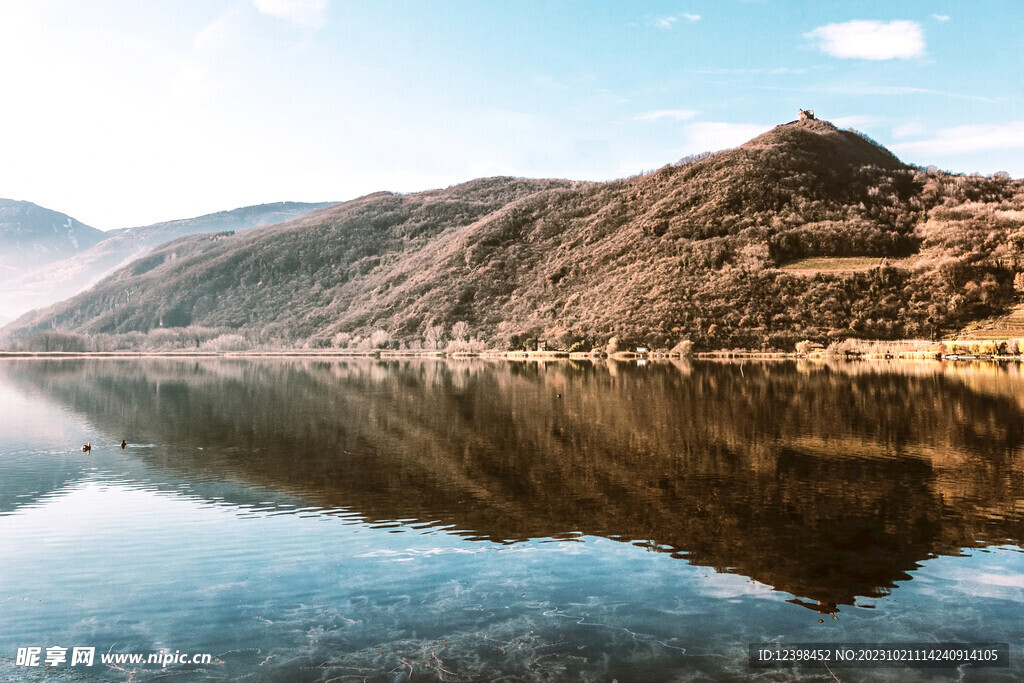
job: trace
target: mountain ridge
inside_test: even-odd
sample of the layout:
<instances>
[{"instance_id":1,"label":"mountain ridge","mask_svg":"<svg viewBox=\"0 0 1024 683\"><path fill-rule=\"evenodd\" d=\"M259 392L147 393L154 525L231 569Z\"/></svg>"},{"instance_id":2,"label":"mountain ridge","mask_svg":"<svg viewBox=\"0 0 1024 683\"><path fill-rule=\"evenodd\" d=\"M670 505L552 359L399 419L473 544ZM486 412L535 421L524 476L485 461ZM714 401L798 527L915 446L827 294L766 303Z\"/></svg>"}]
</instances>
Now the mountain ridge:
<instances>
[{"instance_id":1,"label":"mountain ridge","mask_svg":"<svg viewBox=\"0 0 1024 683\"><path fill-rule=\"evenodd\" d=\"M146 256L153 247L179 236L227 230L242 230L257 226L281 222L331 205L335 202L308 203L292 202L274 202L222 211L191 218L179 219L147 225L101 232L99 240L67 257L43 263L32 269L24 269L3 279L0 295L0 314L11 317L20 315L30 309L51 305L81 292L119 267Z\"/></svg>"},{"instance_id":2,"label":"mountain ridge","mask_svg":"<svg viewBox=\"0 0 1024 683\"><path fill-rule=\"evenodd\" d=\"M151 267L128 266L98 284L92 291L5 327L9 340L50 329L113 335L198 326L238 333L254 344L324 346L354 344L433 346L459 322L486 345L513 349L542 340L560 348L602 346L613 336L624 342L666 347L688 338L700 348L788 348L801 339L933 337L976 319L1006 311L1019 296L1012 283L1024 260L1024 183L1004 177L966 177L907 166L877 142L822 120L785 123L738 147L634 177L602 183L501 178L481 179L450 188L403 195L377 193L283 224L240 234L186 238L153 251ZM879 259L876 269L810 274L785 270L784 265L807 257Z\"/></svg>"},{"instance_id":3,"label":"mountain ridge","mask_svg":"<svg viewBox=\"0 0 1024 683\"><path fill-rule=\"evenodd\" d=\"M63 213L41 207L31 202L11 199L0 199L0 269L9 272L23 272L38 265L79 253L102 240L104 235L102 231L87 225Z\"/></svg>"}]
</instances>

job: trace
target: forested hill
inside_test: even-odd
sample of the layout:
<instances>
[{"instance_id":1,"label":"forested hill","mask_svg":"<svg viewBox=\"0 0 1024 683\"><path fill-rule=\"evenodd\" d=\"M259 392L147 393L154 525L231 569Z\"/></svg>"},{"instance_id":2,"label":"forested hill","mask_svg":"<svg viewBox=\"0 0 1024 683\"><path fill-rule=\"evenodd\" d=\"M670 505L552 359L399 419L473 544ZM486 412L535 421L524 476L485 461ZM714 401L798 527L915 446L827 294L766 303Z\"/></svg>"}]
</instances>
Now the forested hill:
<instances>
[{"instance_id":1,"label":"forested hill","mask_svg":"<svg viewBox=\"0 0 1024 683\"><path fill-rule=\"evenodd\" d=\"M839 130L828 122L811 120L781 125L735 149L685 160L649 174L606 183L491 178L428 193L371 195L283 224L240 233L187 237L168 243L74 298L5 327L9 343L51 329L93 334L119 334L189 326L237 332L256 344L329 346L369 339L380 345L432 345L457 322L489 346L511 348L539 339L559 348L601 346L611 337L658 347L690 339L700 348L790 348L800 339L931 337L1005 310L1015 302L1014 275L1024 268L1024 184L1001 173L990 177L956 175L906 166L887 150L856 132Z\"/></svg>"}]
</instances>

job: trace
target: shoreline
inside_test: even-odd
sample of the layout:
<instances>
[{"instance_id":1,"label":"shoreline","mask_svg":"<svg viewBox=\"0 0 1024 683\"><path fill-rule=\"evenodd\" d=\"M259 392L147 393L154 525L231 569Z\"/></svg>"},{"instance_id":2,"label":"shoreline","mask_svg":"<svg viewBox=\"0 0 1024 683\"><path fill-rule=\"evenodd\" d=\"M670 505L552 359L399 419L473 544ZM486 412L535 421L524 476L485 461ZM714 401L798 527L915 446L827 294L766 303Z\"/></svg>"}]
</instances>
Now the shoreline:
<instances>
[{"instance_id":1,"label":"shoreline","mask_svg":"<svg viewBox=\"0 0 1024 683\"><path fill-rule=\"evenodd\" d=\"M408 359L460 360L473 359L521 361L585 361L656 362L690 360L792 360L823 361L930 360L942 362L971 361L1000 362L1024 362L1024 354L1002 354L926 353L918 352L830 354L818 351L806 354L795 352L772 352L741 350L722 350L698 352L686 355L662 352L654 353L618 352L614 354L558 351L485 351L481 352L411 351L279 350L218 352L197 350L193 351L115 351L93 352L37 351L0 351L0 360L120 359L129 360L152 358L173 359L206 358L216 359L271 358L322 359L328 360L363 359L393 360Z\"/></svg>"}]
</instances>

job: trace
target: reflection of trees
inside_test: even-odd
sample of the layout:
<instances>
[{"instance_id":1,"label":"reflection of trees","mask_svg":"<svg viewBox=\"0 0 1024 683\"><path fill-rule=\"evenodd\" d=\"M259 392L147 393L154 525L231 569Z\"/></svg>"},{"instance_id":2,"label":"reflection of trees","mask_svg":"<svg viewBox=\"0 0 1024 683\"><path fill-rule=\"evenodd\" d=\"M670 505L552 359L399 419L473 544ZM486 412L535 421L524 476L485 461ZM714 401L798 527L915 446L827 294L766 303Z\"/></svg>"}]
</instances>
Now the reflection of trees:
<instances>
[{"instance_id":1,"label":"reflection of trees","mask_svg":"<svg viewBox=\"0 0 1024 683\"><path fill-rule=\"evenodd\" d=\"M399 519L450 525L471 535L502 541L583 533L647 543L701 564L739 573L828 606L883 594L925 558L980 543L1022 542L1024 468L1019 461L1024 439L1019 375L954 373L913 366L911 373L873 365L716 364L634 365L459 363L432 361L167 361L40 363L19 366L18 377L41 387L119 436L205 449L153 449L167 467L246 481L296 493L323 507L347 507L374 521Z\"/></svg>"}]
</instances>

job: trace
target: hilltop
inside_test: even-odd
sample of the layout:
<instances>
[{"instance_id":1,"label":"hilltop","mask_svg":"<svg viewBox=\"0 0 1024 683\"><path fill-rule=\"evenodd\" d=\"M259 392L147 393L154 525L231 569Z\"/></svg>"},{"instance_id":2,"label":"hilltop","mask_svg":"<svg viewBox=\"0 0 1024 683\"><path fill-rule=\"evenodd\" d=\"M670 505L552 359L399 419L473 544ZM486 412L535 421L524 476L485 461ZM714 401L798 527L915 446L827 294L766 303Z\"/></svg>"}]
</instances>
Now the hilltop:
<instances>
[{"instance_id":1,"label":"hilltop","mask_svg":"<svg viewBox=\"0 0 1024 683\"><path fill-rule=\"evenodd\" d=\"M100 282L91 291L10 324L4 332L13 341L50 329L108 335L149 333L153 330L200 328L239 335L256 345L435 345L445 336L475 337L494 347L515 348L541 340L560 348L602 346L610 339L666 347L688 338L700 348L790 348L801 339L933 337L987 316L1005 314L1015 302L1014 276L1024 268L1024 183L1005 176L965 176L911 167L867 137L817 119L783 124L737 148L684 160L648 174L606 183L490 178L440 190L410 194L377 193L276 226L173 240Z\"/></svg>"}]
</instances>

